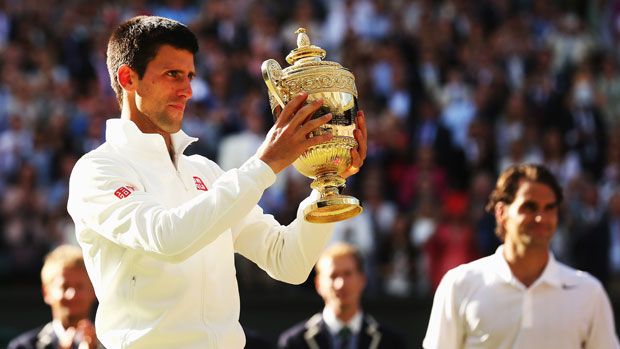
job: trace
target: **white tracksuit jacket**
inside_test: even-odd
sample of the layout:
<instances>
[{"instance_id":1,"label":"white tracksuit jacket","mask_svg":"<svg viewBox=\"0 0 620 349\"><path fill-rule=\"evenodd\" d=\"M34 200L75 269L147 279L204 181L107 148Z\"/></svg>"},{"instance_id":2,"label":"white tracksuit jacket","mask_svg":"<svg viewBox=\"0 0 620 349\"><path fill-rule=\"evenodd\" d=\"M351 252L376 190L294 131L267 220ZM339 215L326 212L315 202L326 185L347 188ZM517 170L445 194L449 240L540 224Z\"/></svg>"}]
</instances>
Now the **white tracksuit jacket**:
<instances>
[{"instance_id":1,"label":"white tracksuit jacket","mask_svg":"<svg viewBox=\"0 0 620 349\"><path fill-rule=\"evenodd\" d=\"M304 221L301 214L307 199L300 205L297 219L288 226L281 226L272 216L264 214L257 204L264 190L274 182L275 175L268 165L253 156L240 168L224 172L213 162L203 157L182 155L183 150L195 140L181 131L171 136L176 155L173 163L161 135L142 133L133 122L121 119L107 121L106 142L80 159L71 173L68 210L75 223L77 238L84 251L86 265L99 301L96 322L98 338L108 349L127 348L211 348L234 349L244 347L245 339L239 321L239 298L234 263L234 252L238 252L254 262L276 279L291 283L300 283L305 280L331 234L334 224L312 224Z\"/></svg>"}]
</instances>

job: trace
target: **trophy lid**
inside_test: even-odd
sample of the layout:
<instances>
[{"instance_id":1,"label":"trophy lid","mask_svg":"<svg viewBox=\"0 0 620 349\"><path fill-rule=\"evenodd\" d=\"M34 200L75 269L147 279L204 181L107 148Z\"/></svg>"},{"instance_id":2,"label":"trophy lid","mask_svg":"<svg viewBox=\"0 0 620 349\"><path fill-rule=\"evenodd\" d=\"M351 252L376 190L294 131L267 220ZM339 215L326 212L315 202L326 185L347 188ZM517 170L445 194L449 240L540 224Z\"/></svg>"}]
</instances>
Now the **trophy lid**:
<instances>
[{"instance_id":1,"label":"trophy lid","mask_svg":"<svg viewBox=\"0 0 620 349\"><path fill-rule=\"evenodd\" d=\"M286 61L290 64L294 64L298 61L302 60L305 61L309 60L314 61L321 61L326 56L326 51L320 47L311 44L305 28L300 28L294 33L298 33L297 42L297 48L293 49L286 57Z\"/></svg>"}]
</instances>

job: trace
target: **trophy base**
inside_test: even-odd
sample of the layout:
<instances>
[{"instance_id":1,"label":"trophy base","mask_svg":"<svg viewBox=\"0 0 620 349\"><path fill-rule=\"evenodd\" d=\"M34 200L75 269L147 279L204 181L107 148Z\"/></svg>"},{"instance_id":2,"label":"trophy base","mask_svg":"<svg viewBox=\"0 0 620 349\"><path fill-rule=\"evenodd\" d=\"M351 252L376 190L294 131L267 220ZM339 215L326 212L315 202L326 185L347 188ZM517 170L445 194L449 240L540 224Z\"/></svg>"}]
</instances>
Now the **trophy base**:
<instances>
[{"instance_id":1,"label":"trophy base","mask_svg":"<svg viewBox=\"0 0 620 349\"><path fill-rule=\"evenodd\" d=\"M364 211L358 199L350 196L340 195L328 195L330 196L318 200L305 208L304 213L305 220L312 223L330 223L345 220L353 217Z\"/></svg>"}]
</instances>

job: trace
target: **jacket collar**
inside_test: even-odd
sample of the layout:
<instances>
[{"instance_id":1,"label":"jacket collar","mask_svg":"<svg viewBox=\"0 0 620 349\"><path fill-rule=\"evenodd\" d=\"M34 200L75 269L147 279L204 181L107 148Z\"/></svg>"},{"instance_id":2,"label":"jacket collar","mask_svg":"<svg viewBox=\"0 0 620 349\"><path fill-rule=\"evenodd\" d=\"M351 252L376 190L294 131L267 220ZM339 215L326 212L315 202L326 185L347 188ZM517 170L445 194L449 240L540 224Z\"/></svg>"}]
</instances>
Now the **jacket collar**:
<instances>
[{"instance_id":1,"label":"jacket collar","mask_svg":"<svg viewBox=\"0 0 620 349\"><path fill-rule=\"evenodd\" d=\"M129 146L137 150L152 152L155 150L168 152L162 135L156 134L150 134L144 133L139 129L135 123L129 120L117 118L119 119L109 119L106 123L106 142L119 146ZM175 154L182 154L185 149L192 143L199 139L187 135L183 130L181 130L171 135L172 143L174 148Z\"/></svg>"}]
</instances>

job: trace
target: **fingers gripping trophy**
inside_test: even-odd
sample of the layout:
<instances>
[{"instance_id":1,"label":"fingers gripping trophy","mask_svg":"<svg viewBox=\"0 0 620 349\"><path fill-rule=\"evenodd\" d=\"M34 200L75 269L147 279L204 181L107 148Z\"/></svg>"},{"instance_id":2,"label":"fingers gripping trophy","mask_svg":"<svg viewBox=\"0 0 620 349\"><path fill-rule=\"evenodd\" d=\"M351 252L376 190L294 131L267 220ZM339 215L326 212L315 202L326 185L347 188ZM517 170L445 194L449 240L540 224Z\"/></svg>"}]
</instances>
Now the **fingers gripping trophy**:
<instances>
[{"instance_id":1,"label":"fingers gripping trophy","mask_svg":"<svg viewBox=\"0 0 620 349\"><path fill-rule=\"evenodd\" d=\"M304 214L306 220L315 223L335 222L348 219L362 212L362 206L357 198L340 194L338 189L345 186L345 180L341 175L351 164L351 150L358 146L353 134L356 128L355 119L358 110L357 91L353 74L336 62L323 61L327 52L321 48L311 44L305 28L297 29L297 47L287 55L286 60L291 66L282 69L278 62L273 59L266 60L261 66L263 78L268 88L269 100L273 115L277 119L279 110L283 109L286 103L303 91L308 93L307 104L322 98L324 106L310 117L317 118L331 112L333 116L331 121L310 133L308 138L330 132L334 136L330 141L311 147L292 164L300 173L314 180L310 186L320 192L320 198L305 209Z\"/></svg>"}]
</instances>

